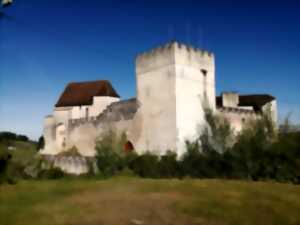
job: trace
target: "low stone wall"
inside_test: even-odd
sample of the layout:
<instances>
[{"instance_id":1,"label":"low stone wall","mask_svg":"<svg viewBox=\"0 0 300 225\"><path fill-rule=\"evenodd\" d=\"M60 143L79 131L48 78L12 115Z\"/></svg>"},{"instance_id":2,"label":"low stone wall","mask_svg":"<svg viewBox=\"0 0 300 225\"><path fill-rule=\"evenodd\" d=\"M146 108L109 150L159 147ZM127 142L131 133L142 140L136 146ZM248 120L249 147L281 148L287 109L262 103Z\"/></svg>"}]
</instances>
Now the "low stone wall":
<instances>
[{"instance_id":1,"label":"low stone wall","mask_svg":"<svg viewBox=\"0 0 300 225\"><path fill-rule=\"evenodd\" d=\"M95 162L94 158L90 157L76 156L53 156L47 155L49 156L44 156L44 159L50 162L51 162L54 167L59 168L66 173L71 174L77 175L84 174L89 172L90 166L88 165L93 165Z\"/></svg>"}]
</instances>

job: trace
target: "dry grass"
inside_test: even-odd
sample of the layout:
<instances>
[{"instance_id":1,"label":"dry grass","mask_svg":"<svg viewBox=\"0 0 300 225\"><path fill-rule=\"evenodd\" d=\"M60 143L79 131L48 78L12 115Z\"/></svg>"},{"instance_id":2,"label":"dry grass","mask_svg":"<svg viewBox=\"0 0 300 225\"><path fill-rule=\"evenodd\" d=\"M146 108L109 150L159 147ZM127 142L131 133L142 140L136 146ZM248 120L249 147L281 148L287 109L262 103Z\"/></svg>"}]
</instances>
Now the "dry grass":
<instances>
[{"instance_id":1,"label":"dry grass","mask_svg":"<svg viewBox=\"0 0 300 225\"><path fill-rule=\"evenodd\" d=\"M257 183L217 180L158 180L131 178L116 178L103 181L78 179L74 180L44 181L26 181L13 186L0 186L0 225L7 225L30 225L107 225L154 224L158 225L163 224L169 225L176 224L229 225L233 224L250 225L257 224L300 225L300 186L262 182Z\"/></svg>"}]
</instances>

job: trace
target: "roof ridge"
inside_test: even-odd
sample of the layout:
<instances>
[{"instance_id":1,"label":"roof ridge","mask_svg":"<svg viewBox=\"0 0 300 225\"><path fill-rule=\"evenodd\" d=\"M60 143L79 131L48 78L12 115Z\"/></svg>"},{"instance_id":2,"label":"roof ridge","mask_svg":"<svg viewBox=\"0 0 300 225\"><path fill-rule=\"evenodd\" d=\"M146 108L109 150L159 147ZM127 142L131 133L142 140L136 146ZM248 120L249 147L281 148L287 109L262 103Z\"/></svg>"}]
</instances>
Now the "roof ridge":
<instances>
[{"instance_id":1,"label":"roof ridge","mask_svg":"<svg viewBox=\"0 0 300 225\"><path fill-rule=\"evenodd\" d=\"M74 81L67 83L69 84L77 84L88 83L92 83L101 82L110 83L110 81L105 79L103 80L94 80L80 81L76 81L78 82Z\"/></svg>"}]
</instances>

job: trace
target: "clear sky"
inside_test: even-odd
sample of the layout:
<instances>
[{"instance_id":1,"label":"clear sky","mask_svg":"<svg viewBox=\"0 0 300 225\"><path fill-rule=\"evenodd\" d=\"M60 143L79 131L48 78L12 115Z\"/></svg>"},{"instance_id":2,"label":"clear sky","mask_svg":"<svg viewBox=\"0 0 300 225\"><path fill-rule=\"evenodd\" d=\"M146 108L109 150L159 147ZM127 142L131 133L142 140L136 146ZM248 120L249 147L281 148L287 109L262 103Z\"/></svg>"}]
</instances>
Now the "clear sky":
<instances>
[{"instance_id":1,"label":"clear sky","mask_svg":"<svg viewBox=\"0 0 300 225\"><path fill-rule=\"evenodd\" d=\"M44 116L51 113L55 103L68 82L103 79L110 80L122 98L135 97L135 83L134 62L135 56L139 53L175 39L215 53L216 61L216 70L217 92L226 91L237 91L244 94L259 93L267 93L277 97L279 110L281 119L291 111L293 122L300 122L300 1L220 1L157 1L73 0L14 0L14 4L10 7L0 10L6 13L7 17L0 17L0 130L8 130L24 134L34 139L41 135Z\"/></svg>"}]
</instances>

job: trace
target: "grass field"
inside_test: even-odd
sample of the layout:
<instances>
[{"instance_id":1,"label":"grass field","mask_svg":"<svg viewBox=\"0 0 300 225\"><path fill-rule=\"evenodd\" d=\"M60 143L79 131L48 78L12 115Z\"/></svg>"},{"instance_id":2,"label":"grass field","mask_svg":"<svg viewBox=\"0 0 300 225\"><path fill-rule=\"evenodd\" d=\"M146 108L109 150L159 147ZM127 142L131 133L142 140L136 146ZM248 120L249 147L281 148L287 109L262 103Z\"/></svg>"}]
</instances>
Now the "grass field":
<instances>
[{"instance_id":1,"label":"grass field","mask_svg":"<svg viewBox=\"0 0 300 225\"><path fill-rule=\"evenodd\" d=\"M105 225L140 224L187 224L220 225L231 224L240 225L270 225L276 224L281 225L300 224L300 186L273 183L228 181L222 180L195 180L191 179L181 180L159 180L132 178L115 178L106 180L86 179L77 179L46 181L21 181L15 185L0 185L0 225Z\"/></svg>"}]
</instances>

